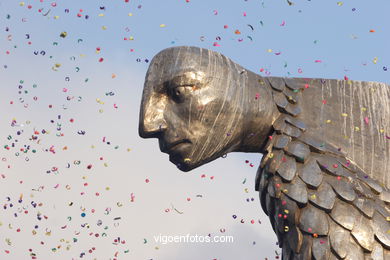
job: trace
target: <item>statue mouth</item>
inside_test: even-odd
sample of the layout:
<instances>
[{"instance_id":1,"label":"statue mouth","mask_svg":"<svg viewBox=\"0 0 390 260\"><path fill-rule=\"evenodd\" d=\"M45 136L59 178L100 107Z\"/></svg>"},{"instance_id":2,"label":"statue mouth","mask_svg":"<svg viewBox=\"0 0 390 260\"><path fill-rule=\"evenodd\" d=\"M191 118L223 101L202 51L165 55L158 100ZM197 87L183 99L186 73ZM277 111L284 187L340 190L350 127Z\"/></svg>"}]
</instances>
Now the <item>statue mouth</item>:
<instances>
[{"instance_id":1,"label":"statue mouth","mask_svg":"<svg viewBox=\"0 0 390 260\"><path fill-rule=\"evenodd\" d=\"M166 152L170 154L171 153L177 150L182 147L186 144L191 144L191 141L187 140L189 139L184 139L182 140L176 141L172 143L167 145L166 148Z\"/></svg>"},{"instance_id":2,"label":"statue mouth","mask_svg":"<svg viewBox=\"0 0 390 260\"><path fill-rule=\"evenodd\" d=\"M159 138L159 141L160 151L164 153L171 154L180 152L181 148L189 145L193 143L188 139L183 139L179 140L169 143L164 140L164 138Z\"/></svg>"}]
</instances>

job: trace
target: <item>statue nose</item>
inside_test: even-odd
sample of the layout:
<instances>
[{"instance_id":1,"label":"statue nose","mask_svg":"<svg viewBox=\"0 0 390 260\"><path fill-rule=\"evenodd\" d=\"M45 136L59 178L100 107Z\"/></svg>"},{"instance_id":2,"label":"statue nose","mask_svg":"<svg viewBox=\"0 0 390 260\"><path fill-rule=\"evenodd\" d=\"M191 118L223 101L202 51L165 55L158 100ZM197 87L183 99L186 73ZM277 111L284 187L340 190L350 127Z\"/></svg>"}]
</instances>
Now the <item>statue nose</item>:
<instances>
[{"instance_id":1,"label":"statue nose","mask_svg":"<svg viewBox=\"0 0 390 260\"><path fill-rule=\"evenodd\" d=\"M160 102L150 102L153 100L149 100L141 105L140 117L139 126L139 136L143 138L158 138L159 135L166 130L167 126L164 117L164 109L165 105Z\"/></svg>"},{"instance_id":2,"label":"statue nose","mask_svg":"<svg viewBox=\"0 0 390 260\"><path fill-rule=\"evenodd\" d=\"M166 124L163 118L157 117L153 116L155 115L150 115L146 114L142 121L140 121L139 129L139 133L140 137L145 138L157 138L166 128Z\"/></svg>"}]
</instances>

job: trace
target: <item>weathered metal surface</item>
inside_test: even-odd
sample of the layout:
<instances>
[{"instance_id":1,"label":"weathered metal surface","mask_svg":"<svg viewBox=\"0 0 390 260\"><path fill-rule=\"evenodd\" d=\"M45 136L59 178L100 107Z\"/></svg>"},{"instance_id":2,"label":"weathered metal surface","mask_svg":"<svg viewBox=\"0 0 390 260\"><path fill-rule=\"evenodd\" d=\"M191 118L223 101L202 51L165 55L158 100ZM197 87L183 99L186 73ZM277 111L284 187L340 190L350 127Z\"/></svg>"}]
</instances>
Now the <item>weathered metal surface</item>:
<instances>
[{"instance_id":1,"label":"weathered metal surface","mask_svg":"<svg viewBox=\"0 0 390 260\"><path fill-rule=\"evenodd\" d=\"M370 218L373 216L375 209L372 201L365 198L359 198L359 197L355 199L353 203L366 217Z\"/></svg>"},{"instance_id":2,"label":"weathered metal surface","mask_svg":"<svg viewBox=\"0 0 390 260\"><path fill-rule=\"evenodd\" d=\"M309 155L310 154L310 150L308 146L306 144L296 141L291 141L284 150L286 151L286 153L291 155L295 157L298 161L303 162L304 162Z\"/></svg>"},{"instance_id":3,"label":"weathered metal surface","mask_svg":"<svg viewBox=\"0 0 390 260\"><path fill-rule=\"evenodd\" d=\"M289 103L287 100L287 99L283 93L279 92L275 92L277 91L273 92L273 97L276 105L281 109L286 109L286 108Z\"/></svg>"},{"instance_id":4,"label":"weathered metal surface","mask_svg":"<svg viewBox=\"0 0 390 260\"><path fill-rule=\"evenodd\" d=\"M382 186L376 181L374 180L369 176L363 172L359 171L357 177L358 175L358 178L368 185L374 192L378 193L378 194L382 192L383 190Z\"/></svg>"},{"instance_id":5,"label":"weathered metal surface","mask_svg":"<svg viewBox=\"0 0 390 260\"><path fill-rule=\"evenodd\" d=\"M301 113L301 109L300 106L291 104L289 104L285 109L286 112L291 115L295 117L299 115Z\"/></svg>"},{"instance_id":6,"label":"weathered metal surface","mask_svg":"<svg viewBox=\"0 0 390 260\"><path fill-rule=\"evenodd\" d=\"M296 79L286 78L284 80L287 87L291 89L292 90L301 90L305 88L305 85L308 84L301 79L299 80Z\"/></svg>"},{"instance_id":7,"label":"weathered metal surface","mask_svg":"<svg viewBox=\"0 0 390 260\"><path fill-rule=\"evenodd\" d=\"M319 238L315 238L313 239L312 250L312 254L314 259L317 260L328 260L328 259L330 256L330 247L328 237L323 237Z\"/></svg>"},{"instance_id":8,"label":"weathered metal surface","mask_svg":"<svg viewBox=\"0 0 390 260\"><path fill-rule=\"evenodd\" d=\"M338 195L343 199L350 202L354 200L356 196L356 195L353 189L352 184L345 180L345 178L341 177L326 176L326 181L332 186L336 193Z\"/></svg>"},{"instance_id":9,"label":"weathered metal surface","mask_svg":"<svg viewBox=\"0 0 390 260\"><path fill-rule=\"evenodd\" d=\"M384 250L384 259L386 260L390 259L390 250Z\"/></svg>"},{"instance_id":10,"label":"weathered metal surface","mask_svg":"<svg viewBox=\"0 0 390 260\"><path fill-rule=\"evenodd\" d=\"M373 199L377 197L376 195L368 185L360 181L355 181L353 182L354 186L354 189L357 194L358 197L362 197L366 198Z\"/></svg>"},{"instance_id":11,"label":"weathered metal surface","mask_svg":"<svg viewBox=\"0 0 390 260\"><path fill-rule=\"evenodd\" d=\"M373 220L372 224L375 235L375 236L382 244L388 248L390 248L390 223L379 214L378 213L374 213Z\"/></svg>"},{"instance_id":12,"label":"weathered metal surface","mask_svg":"<svg viewBox=\"0 0 390 260\"><path fill-rule=\"evenodd\" d=\"M302 231L312 234L323 235L328 235L329 230L329 226L327 216L324 212L318 209L311 205L308 205L308 206L303 209L302 209L300 217L299 226Z\"/></svg>"},{"instance_id":13,"label":"weathered metal surface","mask_svg":"<svg viewBox=\"0 0 390 260\"><path fill-rule=\"evenodd\" d=\"M267 187L267 194L272 197L276 197L276 184L277 184L273 178L272 178L268 184Z\"/></svg>"},{"instance_id":14,"label":"weathered metal surface","mask_svg":"<svg viewBox=\"0 0 390 260\"><path fill-rule=\"evenodd\" d=\"M270 161L269 168L269 172L273 174L275 174L277 170L278 170L280 166L283 162L284 155L283 151L279 150L274 150L272 153L272 160Z\"/></svg>"},{"instance_id":15,"label":"weathered metal surface","mask_svg":"<svg viewBox=\"0 0 390 260\"><path fill-rule=\"evenodd\" d=\"M383 201L389 203L390 203L390 192L386 190L382 191L379 198Z\"/></svg>"},{"instance_id":16,"label":"weathered metal surface","mask_svg":"<svg viewBox=\"0 0 390 260\"><path fill-rule=\"evenodd\" d=\"M274 212L274 204L272 200L272 197L268 194L270 193L264 193L266 194L265 197L265 205L267 216L268 214L271 218L273 216Z\"/></svg>"},{"instance_id":17,"label":"weathered metal surface","mask_svg":"<svg viewBox=\"0 0 390 260\"><path fill-rule=\"evenodd\" d=\"M288 145L288 144L291 140L291 138L285 135L277 135L274 142L274 146L273 147L277 149L282 149Z\"/></svg>"},{"instance_id":18,"label":"weathered metal surface","mask_svg":"<svg viewBox=\"0 0 390 260\"><path fill-rule=\"evenodd\" d=\"M279 134L283 132L287 125L287 124L284 117L279 117L273 124L273 126L272 124L274 130L278 133L279 133Z\"/></svg>"},{"instance_id":19,"label":"weathered metal surface","mask_svg":"<svg viewBox=\"0 0 390 260\"><path fill-rule=\"evenodd\" d=\"M291 225L295 225L297 224L299 220L300 210L296 202L291 199L285 195L283 194L282 194L280 199L279 204L281 204L282 210L280 213L282 218L288 223Z\"/></svg>"},{"instance_id":20,"label":"weathered metal surface","mask_svg":"<svg viewBox=\"0 0 390 260\"><path fill-rule=\"evenodd\" d=\"M336 199L336 195L335 193L329 184L325 182L323 182L320 186L317 191L310 191L309 194L309 199L312 203L321 208L325 210L331 210L333 207Z\"/></svg>"},{"instance_id":21,"label":"weathered metal surface","mask_svg":"<svg viewBox=\"0 0 390 260\"><path fill-rule=\"evenodd\" d=\"M287 236L287 240L292 251L296 253L300 253L301 251L302 244L303 240L303 236L301 232L296 226L292 226L289 230Z\"/></svg>"},{"instance_id":22,"label":"weathered metal surface","mask_svg":"<svg viewBox=\"0 0 390 260\"><path fill-rule=\"evenodd\" d=\"M385 205L385 203L378 198L375 198L374 202L374 206L377 213L378 211L384 218L389 219L390 219L390 211L389 207Z\"/></svg>"},{"instance_id":23,"label":"weathered metal surface","mask_svg":"<svg viewBox=\"0 0 390 260\"><path fill-rule=\"evenodd\" d=\"M291 259L293 254L293 253L289 246L284 246L286 247L283 247L282 251L283 259Z\"/></svg>"},{"instance_id":24,"label":"weathered metal surface","mask_svg":"<svg viewBox=\"0 0 390 260\"><path fill-rule=\"evenodd\" d=\"M332 253L331 252L329 259L330 260L339 260L339 258L335 255Z\"/></svg>"},{"instance_id":25,"label":"weathered metal surface","mask_svg":"<svg viewBox=\"0 0 390 260\"><path fill-rule=\"evenodd\" d=\"M285 119L286 122L289 123L294 126L302 130L303 131L305 131L307 127L305 123L302 121L298 119L288 116L286 116Z\"/></svg>"},{"instance_id":26,"label":"weathered metal surface","mask_svg":"<svg viewBox=\"0 0 390 260\"><path fill-rule=\"evenodd\" d=\"M323 178L323 175L321 170L318 165L314 159L311 159L302 166L298 171L299 175L304 182L310 186L313 187L317 188L321 183Z\"/></svg>"},{"instance_id":27,"label":"weathered metal surface","mask_svg":"<svg viewBox=\"0 0 390 260\"><path fill-rule=\"evenodd\" d=\"M313 136L313 134L308 132L304 132L299 138L299 140L309 145L311 149L315 151L315 152L324 153L329 153L337 155L343 156L344 154L333 146L326 142L322 139L320 139L317 137Z\"/></svg>"},{"instance_id":28,"label":"weathered metal surface","mask_svg":"<svg viewBox=\"0 0 390 260\"><path fill-rule=\"evenodd\" d=\"M284 208L282 204L281 205L280 200L276 200L274 204L275 208L275 213L273 217L274 217L275 223L275 229L277 229L279 233L286 233L285 226L289 226L287 222L284 218L283 215Z\"/></svg>"},{"instance_id":29,"label":"weathered metal surface","mask_svg":"<svg viewBox=\"0 0 390 260\"><path fill-rule=\"evenodd\" d=\"M286 97L289 102L289 103L294 104L296 104L298 102L299 98L299 94L296 92L294 92L289 89L284 89L283 92L284 93Z\"/></svg>"},{"instance_id":30,"label":"weathered metal surface","mask_svg":"<svg viewBox=\"0 0 390 260\"><path fill-rule=\"evenodd\" d=\"M344 171L345 171L340 162L334 157L330 155L321 154L321 155L316 156L317 161L321 169L328 173L332 175L341 176L345 176Z\"/></svg>"},{"instance_id":31,"label":"weathered metal surface","mask_svg":"<svg viewBox=\"0 0 390 260\"><path fill-rule=\"evenodd\" d=\"M278 77L268 77L267 79L269 82L272 88L279 91L283 91L285 88L285 83L283 79Z\"/></svg>"},{"instance_id":32,"label":"weathered metal surface","mask_svg":"<svg viewBox=\"0 0 390 260\"><path fill-rule=\"evenodd\" d=\"M308 200L308 196L306 186L303 182L299 177L297 177L290 183L286 183L283 185L282 192L288 196L290 198L298 203L302 204L306 204Z\"/></svg>"},{"instance_id":33,"label":"weathered metal surface","mask_svg":"<svg viewBox=\"0 0 390 260\"><path fill-rule=\"evenodd\" d=\"M302 260L311 259L312 257L312 237L307 235L304 235L302 245L299 254L295 254L294 257L294 259L298 260Z\"/></svg>"},{"instance_id":34,"label":"weathered metal surface","mask_svg":"<svg viewBox=\"0 0 390 260\"><path fill-rule=\"evenodd\" d=\"M372 252L371 253L366 255L366 260L384 260L384 255L382 246L376 242L375 241Z\"/></svg>"},{"instance_id":35,"label":"weathered metal surface","mask_svg":"<svg viewBox=\"0 0 390 260\"><path fill-rule=\"evenodd\" d=\"M297 128L293 126L290 124L285 123L285 126L282 132L283 133L289 136L297 138L301 135L302 132Z\"/></svg>"},{"instance_id":36,"label":"weathered metal surface","mask_svg":"<svg viewBox=\"0 0 390 260\"><path fill-rule=\"evenodd\" d=\"M351 233L352 235L363 248L369 251L372 251L374 242L374 233L370 220L362 215L355 219L355 224L353 229Z\"/></svg>"},{"instance_id":37,"label":"weathered metal surface","mask_svg":"<svg viewBox=\"0 0 390 260\"><path fill-rule=\"evenodd\" d=\"M331 247L336 255L340 258L344 259L349 251L350 247L349 242L350 238L350 234L347 230L336 224L332 222L330 222L330 232L329 236Z\"/></svg>"},{"instance_id":38,"label":"weathered metal surface","mask_svg":"<svg viewBox=\"0 0 390 260\"><path fill-rule=\"evenodd\" d=\"M272 77L264 78L242 67L219 53L195 47L174 47L162 51L153 58L146 76L141 105L139 129L140 136L146 138L158 138L161 151L168 154L170 161L183 171L188 171L216 159L229 152L260 152L266 154L256 175L256 189L261 192L260 199L263 208L269 216L283 251L283 259L329 259L348 259L375 259L390 259L389 219L390 153L390 143L387 137L390 132L390 87L382 83L338 80L286 78ZM287 207L290 214L282 221L278 219L278 210L283 212ZM286 223L292 232L290 239L284 230Z\"/></svg>"},{"instance_id":39,"label":"weathered metal surface","mask_svg":"<svg viewBox=\"0 0 390 260\"><path fill-rule=\"evenodd\" d=\"M282 156L282 162L276 172L286 181L290 181L295 177L297 170L296 161L291 157L287 155L286 154L283 158Z\"/></svg>"},{"instance_id":40,"label":"weathered metal surface","mask_svg":"<svg viewBox=\"0 0 390 260\"><path fill-rule=\"evenodd\" d=\"M365 260L364 253L363 249L353 240L350 239L350 246L349 251L345 259L346 260Z\"/></svg>"},{"instance_id":41,"label":"weathered metal surface","mask_svg":"<svg viewBox=\"0 0 390 260\"><path fill-rule=\"evenodd\" d=\"M340 200L337 200L331 212L330 216L333 220L346 229L351 230L354 226L355 219L356 219L359 213L358 212L353 206Z\"/></svg>"},{"instance_id":42,"label":"weathered metal surface","mask_svg":"<svg viewBox=\"0 0 390 260\"><path fill-rule=\"evenodd\" d=\"M256 173L255 184L255 190L258 191L262 191L266 186L268 184L267 179L265 176L265 172L264 174L265 169L259 168L258 168Z\"/></svg>"}]
</instances>

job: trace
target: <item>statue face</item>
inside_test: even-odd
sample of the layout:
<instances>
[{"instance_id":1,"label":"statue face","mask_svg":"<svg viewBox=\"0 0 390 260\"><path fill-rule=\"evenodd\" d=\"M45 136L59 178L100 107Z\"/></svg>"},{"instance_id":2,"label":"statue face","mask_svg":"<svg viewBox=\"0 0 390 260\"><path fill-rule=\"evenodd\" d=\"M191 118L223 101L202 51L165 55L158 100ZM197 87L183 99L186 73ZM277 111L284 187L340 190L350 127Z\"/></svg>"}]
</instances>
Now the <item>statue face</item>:
<instances>
[{"instance_id":1,"label":"statue face","mask_svg":"<svg viewBox=\"0 0 390 260\"><path fill-rule=\"evenodd\" d=\"M188 171L234 150L240 145L242 134L242 126L244 110L243 104L244 100L245 84L240 73L242 68L218 53L203 49L192 47L175 47L163 51L156 55L151 63L146 77L141 105L139 131L140 136L144 138L158 138L161 151L168 154L170 161L183 171Z\"/></svg>"}]
</instances>

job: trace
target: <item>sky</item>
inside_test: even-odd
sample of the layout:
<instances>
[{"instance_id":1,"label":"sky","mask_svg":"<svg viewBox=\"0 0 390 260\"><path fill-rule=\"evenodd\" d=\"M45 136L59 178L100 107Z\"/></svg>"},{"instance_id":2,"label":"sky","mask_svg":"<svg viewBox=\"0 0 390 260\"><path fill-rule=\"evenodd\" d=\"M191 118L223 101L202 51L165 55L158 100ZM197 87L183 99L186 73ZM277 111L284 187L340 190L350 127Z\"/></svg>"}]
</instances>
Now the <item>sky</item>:
<instances>
[{"instance_id":1,"label":"sky","mask_svg":"<svg viewBox=\"0 0 390 260\"><path fill-rule=\"evenodd\" d=\"M0 259L198 259L276 259L280 253L276 238L259 202L258 193L254 191L254 181L261 154L233 153L187 173L180 172L159 149L156 139L141 139L138 135L138 118L144 79L149 62L159 51L172 46L196 46L220 52L247 69L264 76L348 79L390 83L390 43L389 0L355 1L212 0L116 0L98 1L94 0L28 1L0 0L0 204ZM234 243L170 243L165 245L153 239L160 235L228 235L234 237Z\"/></svg>"}]
</instances>

